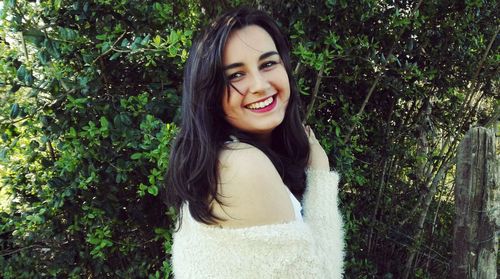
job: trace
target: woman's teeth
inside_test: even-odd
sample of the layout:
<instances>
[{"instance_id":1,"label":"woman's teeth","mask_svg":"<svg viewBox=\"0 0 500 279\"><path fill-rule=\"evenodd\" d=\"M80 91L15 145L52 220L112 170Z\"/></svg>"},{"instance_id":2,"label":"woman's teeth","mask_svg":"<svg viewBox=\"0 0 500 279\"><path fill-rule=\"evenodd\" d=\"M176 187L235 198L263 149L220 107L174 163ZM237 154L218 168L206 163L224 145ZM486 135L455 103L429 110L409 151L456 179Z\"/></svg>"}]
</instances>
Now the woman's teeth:
<instances>
[{"instance_id":1,"label":"woman's teeth","mask_svg":"<svg viewBox=\"0 0 500 279\"><path fill-rule=\"evenodd\" d=\"M271 96L265 100L257 103L253 103L249 105L246 106L247 108L252 109L260 109L265 107L269 105L273 102L273 97Z\"/></svg>"}]
</instances>

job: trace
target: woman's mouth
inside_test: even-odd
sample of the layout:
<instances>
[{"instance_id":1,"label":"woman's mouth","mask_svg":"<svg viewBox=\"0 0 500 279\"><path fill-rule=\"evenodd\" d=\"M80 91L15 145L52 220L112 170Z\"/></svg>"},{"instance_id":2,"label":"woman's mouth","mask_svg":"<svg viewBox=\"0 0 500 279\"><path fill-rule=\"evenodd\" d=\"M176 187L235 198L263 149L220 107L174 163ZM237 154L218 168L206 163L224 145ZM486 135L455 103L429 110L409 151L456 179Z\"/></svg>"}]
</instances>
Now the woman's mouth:
<instances>
[{"instance_id":1,"label":"woman's mouth","mask_svg":"<svg viewBox=\"0 0 500 279\"><path fill-rule=\"evenodd\" d=\"M253 112L261 113L263 112L267 112L271 110L275 107L277 102L276 99L276 94L262 101L250 104L244 107L248 109L249 109Z\"/></svg>"}]
</instances>

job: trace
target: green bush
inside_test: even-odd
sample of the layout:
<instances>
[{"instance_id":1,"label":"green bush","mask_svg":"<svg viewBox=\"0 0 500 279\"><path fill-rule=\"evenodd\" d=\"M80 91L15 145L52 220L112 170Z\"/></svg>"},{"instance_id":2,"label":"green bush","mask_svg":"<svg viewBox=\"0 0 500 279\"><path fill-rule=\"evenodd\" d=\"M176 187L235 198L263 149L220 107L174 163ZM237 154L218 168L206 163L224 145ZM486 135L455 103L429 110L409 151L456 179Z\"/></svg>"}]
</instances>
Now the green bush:
<instances>
[{"instance_id":1,"label":"green bush","mask_svg":"<svg viewBox=\"0 0 500 279\"><path fill-rule=\"evenodd\" d=\"M59 0L34 2L9 0L0 3L0 126L0 272L4 278L81 277L167 278L171 275L170 254L172 220L176 214L163 205L158 196L168 164L170 143L178 130L183 65L194 34L215 15L231 7L242 4L259 7L275 17L292 43L292 57L308 122L314 127L334 166L342 175L341 208L345 215L347 236L346 278L400 278L407 271L419 278L444 278L451 267L451 241L453 216L452 167L438 186L431 183L439 169L453 159L458 140L471 125L486 124L498 101L498 44L489 45L498 32L495 1L444 2L440 1L407 2L355 1L205 1ZM425 197L433 200L425 211ZM414 250L418 257L408 259Z\"/></svg>"}]
</instances>

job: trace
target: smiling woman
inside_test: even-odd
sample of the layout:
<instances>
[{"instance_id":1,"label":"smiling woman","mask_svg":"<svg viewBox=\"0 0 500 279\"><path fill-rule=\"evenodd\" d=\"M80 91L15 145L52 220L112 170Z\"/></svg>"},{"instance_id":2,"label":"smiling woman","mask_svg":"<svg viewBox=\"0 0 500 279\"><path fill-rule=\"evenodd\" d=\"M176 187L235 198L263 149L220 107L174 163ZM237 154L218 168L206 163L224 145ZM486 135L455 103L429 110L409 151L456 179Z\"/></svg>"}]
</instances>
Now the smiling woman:
<instances>
[{"instance_id":1,"label":"smiling woman","mask_svg":"<svg viewBox=\"0 0 500 279\"><path fill-rule=\"evenodd\" d=\"M250 25L231 33L224 48L223 61L226 76L230 86L224 93L222 105L227 121L234 127L242 131L256 135L265 142L270 143L271 133L283 120L290 95L290 89L288 75L272 38L264 29L256 25Z\"/></svg>"},{"instance_id":2,"label":"smiling woman","mask_svg":"<svg viewBox=\"0 0 500 279\"><path fill-rule=\"evenodd\" d=\"M328 157L310 129L301 124L299 97L291 69L288 45L274 21L264 12L243 8L226 13L216 20L200 35L191 48L184 75L181 130L172 148L165 192L165 201L179 212L172 250L172 266L176 278L341 278L343 262L343 238L342 221L337 204L338 174L329 170Z\"/></svg>"}]
</instances>

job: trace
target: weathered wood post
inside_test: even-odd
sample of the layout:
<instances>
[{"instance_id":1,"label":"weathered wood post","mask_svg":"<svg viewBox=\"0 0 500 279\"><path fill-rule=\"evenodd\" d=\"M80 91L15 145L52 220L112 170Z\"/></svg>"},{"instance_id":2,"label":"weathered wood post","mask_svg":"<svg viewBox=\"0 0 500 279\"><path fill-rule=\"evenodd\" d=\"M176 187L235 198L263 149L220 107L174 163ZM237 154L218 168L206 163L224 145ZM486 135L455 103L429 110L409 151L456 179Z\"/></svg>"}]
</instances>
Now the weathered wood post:
<instances>
[{"instance_id":1,"label":"weathered wood post","mask_svg":"<svg viewBox=\"0 0 500 279\"><path fill-rule=\"evenodd\" d=\"M458 147L455 192L455 212L453 270L453 278L493 279L497 279L498 231L500 227L500 186L499 175L500 171L495 149L495 134L490 130L481 127L470 129Z\"/></svg>"}]
</instances>

